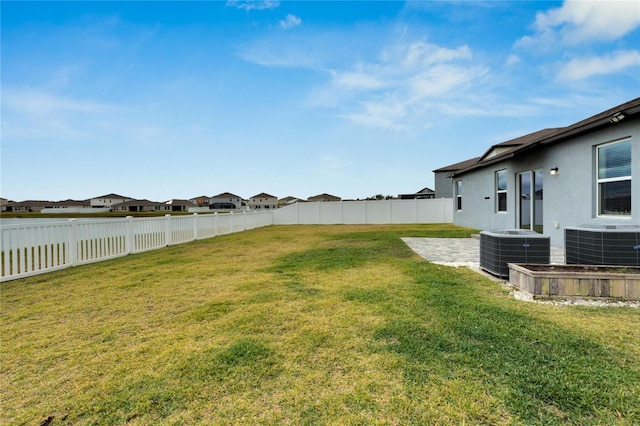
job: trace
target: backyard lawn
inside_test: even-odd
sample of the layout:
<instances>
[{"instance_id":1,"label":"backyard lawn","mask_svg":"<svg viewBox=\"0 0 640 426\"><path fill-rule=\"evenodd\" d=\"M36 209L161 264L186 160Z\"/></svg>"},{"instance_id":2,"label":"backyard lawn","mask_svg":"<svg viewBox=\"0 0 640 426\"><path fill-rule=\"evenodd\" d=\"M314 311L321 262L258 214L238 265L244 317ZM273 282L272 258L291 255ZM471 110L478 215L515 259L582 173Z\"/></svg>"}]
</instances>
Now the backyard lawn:
<instances>
[{"instance_id":1,"label":"backyard lawn","mask_svg":"<svg viewBox=\"0 0 640 426\"><path fill-rule=\"evenodd\" d=\"M448 225L366 226L271 226L1 284L0 424L51 425L127 424L284 425L437 425L441 424L534 425L640 425L640 309L544 305L514 300L500 284L469 271L431 264L414 254L399 237L467 237L471 231Z\"/></svg>"}]
</instances>

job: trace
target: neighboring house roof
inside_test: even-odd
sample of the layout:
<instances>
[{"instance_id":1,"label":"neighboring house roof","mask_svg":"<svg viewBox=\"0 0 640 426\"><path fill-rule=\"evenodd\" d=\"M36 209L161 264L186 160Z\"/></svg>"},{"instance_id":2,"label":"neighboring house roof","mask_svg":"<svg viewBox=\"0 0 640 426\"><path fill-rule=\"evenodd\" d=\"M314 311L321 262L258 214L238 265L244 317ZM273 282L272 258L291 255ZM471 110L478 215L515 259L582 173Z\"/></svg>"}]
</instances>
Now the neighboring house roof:
<instances>
[{"instance_id":1,"label":"neighboring house roof","mask_svg":"<svg viewBox=\"0 0 640 426\"><path fill-rule=\"evenodd\" d=\"M283 204L285 203L290 204L288 203L302 202L306 201L297 197L289 196L288 196L278 200L278 202Z\"/></svg>"},{"instance_id":2,"label":"neighboring house roof","mask_svg":"<svg viewBox=\"0 0 640 426\"><path fill-rule=\"evenodd\" d=\"M563 128L544 129L491 147L484 155L474 162L467 160L472 163L453 172L453 176L475 169L484 167L542 146L562 142L575 137L618 124L640 116L640 97L630 101Z\"/></svg>"},{"instance_id":3,"label":"neighboring house roof","mask_svg":"<svg viewBox=\"0 0 640 426\"><path fill-rule=\"evenodd\" d=\"M14 202L11 206L18 207L45 207L52 206L56 204L57 203L53 201L33 200L26 200L24 201L18 202Z\"/></svg>"},{"instance_id":4,"label":"neighboring house roof","mask_svg":"<svg viewBox=\"0 0 640 426\"><path fill-rule=\"evenodd\" d=\"M427 187L426 187L421 190L415 193L399 194L400 199L418 199L423 198L426 196L433 196L435 195L435 191Z\"/></svg>"},{"instance_id":5,"label":"neighboring house roof","mask_svg":"<svg viewBox=\"0 0 640 426\"><path fill-rule=\"evenodd\" d=\"M426 187L421 190L415 193L418 194L431 194L435 193L435 191L427 187Z\"/></svg>"},{"instance_id":6,"label":"neighboring house roof","mask_svg":"<svg viewBox=\"0 0 640 426\"><path fill-rule=\"evenodd\" d=\"M165 203L158 202L154 202L146 199L134 199L122 203L118 203L112 207L133 206L149 206L164 205Z\"/></svg>"},{"instance_id":7,"label":"neighboring house roof","mask_svg":"<svg viewBox=\"0 0 640 426\"><path fill-rule=\"evenodd\" d=\"M104 198L117 199L131 199L131 197L122 196L117 194L113 194L113 193L111 194L104 195L100 196L90 198L92 199L100 199Z\"/></svg>"},{"instance_id":8,"label":"neighboring house roof","mask_svg":"<svg viewBox=\"0 0 640 426\"><path fill-rule=\"evenodd\" d=\"M213 199L218 198L236 198L241 199L243 198L239 196L228 192L225 192L212 197L209 197Z\"/></svg>"},{"instance_id":9,"label":"neighboring house roof","mask_svg":"<svg viewBox=\"0 0 640 426\"><path fill-rule=\"evenodd\" d=\"M167 201L166 200L165 204L177 206L182 206L195 207L194 203L188 200L176 199L172 199Z\"/></svg>"},{"instance_id":10,"label":"neighboring house roof","mask_svg":"<svg viewBox=\"0 0 640 426\"><path fill-rule=\"evenodd\" d=\"M53 203L58 206L76 206L89 207L90 205L90 200L75 200L67 199L69 200L64 200Z\"/></svg>"},{"instance_id":11,"label":"neighboring house roof","mask_svg":"<svg viewBox=\"0 0 640 426\"><path fill-rule=\"evenodd\" d=\"M321 199L325 199L339 201L341 200L341 198L330 194L325 193L310 197L307 199L310 201Z\"/></svg>"},{"instance_id":12,"label":"neighboring house roof","mask_svg":"<svg viewBox=\"0 0 640 426\"><path fill-rule=\"evenodd\" d=\"M263 193L258 194L251 197L252 199L257 198L278 198L274 196L263 192Z\"/></svg>"}]
</instances>

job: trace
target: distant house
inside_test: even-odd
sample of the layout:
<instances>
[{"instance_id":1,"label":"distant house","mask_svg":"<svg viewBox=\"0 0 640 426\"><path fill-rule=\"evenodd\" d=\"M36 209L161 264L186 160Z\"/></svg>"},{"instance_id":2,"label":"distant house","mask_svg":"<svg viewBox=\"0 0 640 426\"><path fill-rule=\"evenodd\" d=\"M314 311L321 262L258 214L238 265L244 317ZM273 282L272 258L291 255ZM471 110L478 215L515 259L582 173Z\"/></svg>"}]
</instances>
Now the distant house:
<instances>
[{"instance_id":1,"label":"distant house","mask_svg":"<svg viewBox=\"0 0 640 426\"><path fill-rule=\"evenodd\" d=\"M398 198L403 200L410 199L431 199L435 198L435 191L429 188L426 187L421 190L415 193L411 194L399 194Z\"/></svg>"},{"instance_id":2,"label":"distant house","mask_svg":"<svg viewBox=\"0 0 640 426\"><path fill-rule=\"evenodd\" d=\"M144 199L132 199L112 206L112 211L127 212L152 212L163 211L168 212L172 211L171 205L164 203L159 202L155 202Z\"/></svg>"},{"instance_id":3,"label":"distant house","mask_svg":"<svg viewBox=\"0 0 640 426\"><path fill-rule=\"evenodd\" d=\"M189 201L193 204L198 207L207 207L209 206L211 197L202 195L204 196L202 196L194 197L194 198L187 200Z\"/></svg>"},{"instance_id":4,"label":"distant house","mask_svg":"<svg viewBox=\"0 0 640 426\"><path fill-rule=\"evenodd\" d=\"M75 200L70 199L66 200L59 201L54 203L52 207L55 209L76 209L91 208L90 201L88 200Z\"/></svg>"},{"instance_id":5,"label":"distant house","mask_svg":"<svg viewBox=\"0 0 640 426\"><path fill-rule=\"evenodd\" d=\"M307 201L312 202L326 202L337 201L341 201L341 198L330 194L324 193L314 196L308 198Z\"/></svg>"},{"instance_id":6,"label":"distant house","mask_svg":"<svg viewBox=\"0 0 640 426\"><path fill-rule=\"evenodd\" d=\"M209 198L209 208L213 210L238 210L242 208L244 204L244 200L240 196L227 192L216 195L216 196Z\"/></svg>"},{"instance_id":7,"label":"distant house","mask_svg":"<svg viewBox=\"0 0 640 426\"><path fill-rule=\"evenodd\" d=\"M300 202L305 202L305 200L296 197L290 196L286 197L285 197L278 200L278 208L282 207Z\"/></svg>"},{"instance_id":8,"label":"distant house","mask_svg":"<svg viewBox=\"0 0 640 426\"><path fill-rule=\"evenodd\" d=\"M541 130L491 147L479 159L475 159L467 166L452 172L454 224L484 230L509 229L527 229L550 236L551 244L560 247L564 247L564 230L568 227L585 225L596 226L640 225L640 97L566 127Z\"/></svg>"},{"instance_id":9,"label":"distant house","mask_svg":"<svg viewBox=\"0 0 640 426\"><path fill-rule=\"evenodd\" d=\"M11 203L6 206L7 212L39 212L45 208L53 208L56 203L52 201L30 200L26 200L24 201Z\"/></svg>"},{"instance_id":10,"label":"distant house","mask_svg":"<svg viewBox=\"0 0 640 426\"><path fill-rule=\"evenodd\" d=\"M194 203L189 200L172 199L165 202L164 204L170 206L170 210L173 212L185 212L189 210L189 208L196 207Z\"/></svg>"},{"instance_id":11,"label":"distant house","mask_svg":"<svg viewBox=\"0 0 640 426\"><path fill-rule=\"evenodd\" d=\"M278 208L278 200L275 196L265 193L261 193L249 198L248 205L250 210L272 210Z\"/></svg>"},{"instance_id":12,"label":"distant house","mask_svg":"<svg viewBox=\"0 0 640 426\"><path fill-rule=\"evenodd\" d=\"M7 211L8 212L12 211L12 206L14 203L14 202L5 198L1 198L0 196L0 210L3 212Z\"/></svg>"},{"instance_id":13,"label":"distant house","mask_svg":"<svg viewBox=\"0 0 640 426\"><path fill-rule=\"evenodd\" d=\"M124 202L132 200L132 198L119 195L115 194L108 194L97 197L91 198L89 201L91 207L98 207L103 208L105 207L110 208L116 204L120 204Z\"/></svg>"},{"instance_id":14,"label":"distant house","mask_svg":"<svg viewBox=\"0 0 640 426\"><path fill-rule=\"evenodd\" d=\"M453 198L453 185L451 177L453 173L457 172L459 170L464 169L476 163L481 157L474 157L474 158L453 164L434 170L433 169L435 187L434 194L434 198Z\"/></svg>"}]
</instances>

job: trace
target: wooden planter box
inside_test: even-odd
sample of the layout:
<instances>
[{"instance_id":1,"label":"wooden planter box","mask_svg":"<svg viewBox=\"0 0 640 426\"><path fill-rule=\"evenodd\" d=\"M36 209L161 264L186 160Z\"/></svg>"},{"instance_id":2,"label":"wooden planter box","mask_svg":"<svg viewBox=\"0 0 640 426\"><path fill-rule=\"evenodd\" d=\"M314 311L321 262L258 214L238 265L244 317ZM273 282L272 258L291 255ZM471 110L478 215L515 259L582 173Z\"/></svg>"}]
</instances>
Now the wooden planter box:
<instances>
[{"instance_id":1,"label":"wooden planter box","mask_svg":"<svg viewBox=\"0 0 640 426\"><path fill-rule=\"evenodd\" d=\"M640 267L628 266L559 265L517 264L509 263L509 281L512 285L530 293L537 298L569 298L573 297L586 298L602 298L622 300L640 300Z\"/></svg>"}]
</instances>

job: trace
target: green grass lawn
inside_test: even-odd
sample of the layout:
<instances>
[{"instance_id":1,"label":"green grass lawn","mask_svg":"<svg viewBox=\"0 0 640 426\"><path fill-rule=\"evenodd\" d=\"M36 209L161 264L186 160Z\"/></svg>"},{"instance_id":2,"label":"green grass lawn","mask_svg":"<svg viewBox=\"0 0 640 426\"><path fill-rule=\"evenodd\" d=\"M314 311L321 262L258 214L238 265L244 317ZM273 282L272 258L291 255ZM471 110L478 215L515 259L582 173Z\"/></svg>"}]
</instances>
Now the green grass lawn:
<instances>
[{"instance_id":1,"label":"green grass lawn","mask_svg":"<svg viewBox=\"0 0 640 426\"><path fill-rule=\"evenodd\" d=\"M405 225L401 226L274 226L215 238L1 284L1 424L135 424L407 425L411 424L640 425L640 310L631 308L605 308L535 304L514 300L500 285L464 268L457 269L431 264L416 255L400 240L401 236L464 237L471 231L447 225Z\"/></svg>"}]
</instances>

